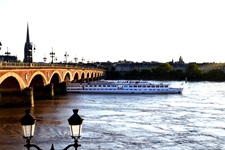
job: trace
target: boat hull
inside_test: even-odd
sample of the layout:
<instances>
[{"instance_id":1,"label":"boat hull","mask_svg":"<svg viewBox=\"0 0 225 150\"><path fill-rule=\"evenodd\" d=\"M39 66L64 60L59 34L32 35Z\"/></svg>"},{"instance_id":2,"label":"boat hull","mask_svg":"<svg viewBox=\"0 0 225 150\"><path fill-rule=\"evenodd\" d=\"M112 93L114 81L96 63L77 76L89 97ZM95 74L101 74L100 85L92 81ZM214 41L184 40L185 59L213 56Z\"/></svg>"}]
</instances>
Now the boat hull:
<instances>
[{"instance_id":1,"label":"boat hull","mask_svg":"<svg viewBox=\"0 0 225 150\"><path fill-rule=\"evenodd\" d=\"M179 87L175 88L174 87L170 87L169 84L159 83L158 84L154 83L150 83L146 81L118 81L114 82L104 81L96 81L98 82L82 83L71 83L67 85L67 92L70 93L82 93L111 94L178 94L182 93L183 88Z\"/></svg>"},{"instance_id":2,"label":"boat hull","mask_svg":"<svg viewBox=\"0 0 225 150\"><path fill-rule=\"evenodd\" d=\"M148 91L128 90L112 90L114 91L110 90L67 90L68 93L84 93L101 94L181 94L183 89L181 88L170 88L172 89L160 90L154 90Z\"/></svg>"}]
</instances>

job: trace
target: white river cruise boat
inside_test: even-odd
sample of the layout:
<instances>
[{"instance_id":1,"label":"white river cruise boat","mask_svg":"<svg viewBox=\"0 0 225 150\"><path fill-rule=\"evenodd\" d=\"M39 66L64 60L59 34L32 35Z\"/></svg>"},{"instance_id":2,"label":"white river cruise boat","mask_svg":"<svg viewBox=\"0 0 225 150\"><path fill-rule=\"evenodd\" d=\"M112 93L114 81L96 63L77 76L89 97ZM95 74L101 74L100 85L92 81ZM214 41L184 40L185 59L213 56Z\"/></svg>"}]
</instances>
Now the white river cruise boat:
<instances>
[{"instance_id":1,"label":"white river cruise boat","mask_svg":"<svg viewBox=\"0 0 225 150\"><path fill-rule=\"evenodd\" d=\"M70 93L110 93L115 94L113 93L124 94L130 94L128 93L135 94L178 94L182 93L183 89L184 88L176 88L170 87L170 85L169 84L161 83L152 83L145 81L112 81L103 80L94 82L74 83L69 83L67 86L67 92Z\"/></svg>"}]
</instances>

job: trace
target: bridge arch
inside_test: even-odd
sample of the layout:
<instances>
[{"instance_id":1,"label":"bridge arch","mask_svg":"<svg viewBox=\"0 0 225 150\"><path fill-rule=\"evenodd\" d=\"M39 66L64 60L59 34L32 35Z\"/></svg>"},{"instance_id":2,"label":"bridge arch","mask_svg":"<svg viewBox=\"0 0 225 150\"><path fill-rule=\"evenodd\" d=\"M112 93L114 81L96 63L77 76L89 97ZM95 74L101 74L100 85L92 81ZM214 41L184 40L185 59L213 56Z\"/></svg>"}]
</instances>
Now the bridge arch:
<instances>
[{"instance_id":1,"label":"bridge arch","mask_svg":"<svg viewBox=\"0 0 225 150\"><path fill-rule=\"evenodd\" d=\"M82 71L80 81L83 82L84 82L85 77L85 73L83 72Z\"/></svg>"},{"instance_id":2,"label":"bridge arch","mask_svg":"<svg viewBox=\"0 0 225 150\"><path fill-rule=\"evenodd\" d=\"M6 86L4 85L8 80L9 79L14 79L12 80L16 81L14 80L15 78L18 83L21 91L22 90L27 87L26 86L26 85L21 77L17 74L13 72L9 72L0 77L0 85L2 86Z\"/></svg>"},{"instance_id":3,"label":"bridge arch","mask_svg":"<svg viewBox=\"0 0 225 150\"><path fill-rule=\"evenodd\" d=\"M64 77L63 77L65 82L70 82L71 80L72 75L70 71L66 71Z\"/></svg>"},{"instance_id":4,"label":"bridge arch","mask_svg":"<svg viewBox=\"0 0 225 150\"><path fill-rule=\"evenodd\" d=\"M96 71L95 73L94 77L95 75L95 80L99 79L98 78L98 73Z\"/></svg>"},{"instance_id":5,"label":"bridge arch","mask_svg":"<svg viewBox=\"0 0 225 150\"><path fill-rule=\"evenodd\" d=\"M74 76L72 80L75 82L78 82L79 80L79 73L77 72L76 73L75 71Z\"/></svg>"},{"instance_id":6,"label":"bridge arch","mask_svg":"<svg viewBox=\"0 0 225 150\"><path fill-rule=\"evenodd\" d=\"M60 73L58 72L60 71L54 71L51 75L49 83L59 83L63 81L63 79Z\"/></svg>"},{"instance_id":7,"label":"bridge arch","mask_svg":"<svg viewBox=\"0 0 225 150\"><path fill-rule=\"evenodd\" d=\"M91 81L89 80L90 78L90 72L87 72L86 75L86 82L87 82Z\"/></svg>"},{"instance_id":8,"label":"bridge arch","mask_svg":"<svg viewBox=\"0 0 225 150\"><path fill-rule=\"evenodd\" d=\"M34 73L30 79L28 86L37 85L44 85L48 84L46 76L44 75L45 74L39 71L38 71Z\"/></svg>"},{"instance_id":9,"label":"bridge arch","mask_svg":"<svg viewBox=\"0 0 225 150\"><path fill-rule=\"evenodd\" d=\"M90 77L91 81L94 81L93 74L93 72L91 72Z\"/></svg>"}]
</instances>

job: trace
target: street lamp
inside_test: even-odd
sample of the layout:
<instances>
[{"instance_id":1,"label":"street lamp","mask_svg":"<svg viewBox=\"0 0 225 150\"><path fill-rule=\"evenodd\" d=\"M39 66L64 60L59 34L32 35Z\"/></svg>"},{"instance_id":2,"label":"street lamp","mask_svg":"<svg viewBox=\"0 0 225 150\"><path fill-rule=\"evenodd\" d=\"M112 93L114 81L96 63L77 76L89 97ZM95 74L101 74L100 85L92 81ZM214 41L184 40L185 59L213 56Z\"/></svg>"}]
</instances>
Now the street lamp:
<instances>
[{"instance_id":1,"label":"street lamp","mask_svg":"<svg viewBox=\"0 0 225 150\"><path fill-rule=\"evenodd\" d=\"M5 52L7 60L8 63L9 60L9 55L12 54L8 51L8 47L7 46L7 51Z\"/></svg>"},{"instance_id":2,"label":"street lamp","mask_svg":"<svg viewBox=\"0 0 225 150\"><path fill-rule=\"evenodd\" d=\"M65 59L65 63L67 63L67 58L69 57L69 53L68 55L67 50L64 55Z\"/></svg>"},{"instance_id":3,"label":"street lamp","mask_svg":"<svg viewBox=\"0 0 225 150\"><path fill-rule=\"evenodd\" d=\"M68 120L70 126L71 136L74 140L74 144L72 144L68 145L65 149L62 150L67 150L69 148L73 146L74 148L75 146L75 150L77 150L78 147L82 145L78 144L78 139L80 138L82 129L82 124L84 119L79 116L78 113L79 109L73 109L73 113L74 113Z\"/></svg>"},{"instance_id":4,"label":"street lamp","mask_svg":"<svg viewBox=\"0 0 225 150\"><path fill-rule=\"evenodd\" d=\"M0 41L0 49L1 51L2 44Z\"/></svg>"},{"instance_id":5,"label":"street lamp","mask_svg":"<svg viewBox=\"0 0 225 150\"><path fill-rule=\"evenodd\" d=\"M30 144L31 140L31 139L34 135L35 126L36 120L36 118L30 114L30 110L28 109L24 111L26 112L25 116L20 119L21 124L23 132L23 136L26 140L27 144L23 146L27 147L28 150L30 150L31 147L35 147L36 149L41 150L41 148L34 144ZM78 139L81 137L82 125L84 119L79 116L78 113L78 109L73 109L74 114L68 119L69 124L70 126L71 136L74 140L74 144L71 144L64 148L63 150L67 150L68 148L73 147L77 150L78 147L82 145L78 144ZM54 147L53 143L50 150L55 150Z\"/></svg>"},{"instance_id":6,"label":"street lamp","mask_svg":"<svg viewBox=\"0 0 225 150\"><path fill-rule=\"evenodd\" d=\"M45 56L44 56L43 61L44 59L45 64L47 59Z\"/></svg>"},{"instance_id":7,"label":"street lamp","mask_svg":"<svg viewBox=\"0 0 225 150\"><path fill-rule=\"evenodd\" d=\"M23 136L26 140L27 144L23 146L27 147L28 150L31 148L29 147L34 147L38 149L38 150L42 150L36 145L32 144L30 144L31 139L34 135L35 126L36 120L36 118L30 114L30 110L28 109L24 111L26 112L25 116L20 119L21 124L23 132Z\"/></svg>"},{"instance_id":8,"label":"street lamp","mask_svg":"<svg viewBox=\"0 0 225 150\"><path fill-rule=\"evenodd\" d=\"M83 64L85 60L82 56L82 60L81 58Z\"/></svg>"},{"instance_id":9,"label":"street lamp","mask_svg":"<svg viewBox=\"0 0 225 150\"><path fill-rule=\"evenodd\" d=\"M51 59L52 57L52 62L51 62L53 65L53 59L55 55L54 51L53 53L53 49L52 47L52 52L50 54Z\"/></svg>"},{"instance_id":10,"label":"street lamp","mask_svg":"<svg viewBox=\"0 0 225 150\"><path fill-rule=\"evenodd\" d=\"M78 58L75 56L74 61L75 59L75 63L77 63Z\"/></svg>"},{"instance_id":11,"label":"street lamp","mask_svg":"<svg viewBox=\"0 0 225 150\"><path fill-rule=\"evenodd\" d=\"M56 56L54 59L54 60L57 64L57 60L58 60Z\"/></svg>"}]
</instances>

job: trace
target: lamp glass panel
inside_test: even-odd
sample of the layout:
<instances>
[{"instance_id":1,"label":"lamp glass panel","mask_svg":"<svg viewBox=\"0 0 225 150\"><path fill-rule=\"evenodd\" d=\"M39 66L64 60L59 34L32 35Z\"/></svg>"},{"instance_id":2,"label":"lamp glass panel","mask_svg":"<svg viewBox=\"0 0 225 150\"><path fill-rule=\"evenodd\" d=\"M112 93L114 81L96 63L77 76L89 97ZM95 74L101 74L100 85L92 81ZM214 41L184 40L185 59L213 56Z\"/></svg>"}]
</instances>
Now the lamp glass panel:
<instances>
[{"instance_id":1,"label":"lamp glass panel","mask_svg":"<svg viewBox=\"0 0 225 150\"><path fill-rule=\"evenodd\" d=\"M72 137L76 137L81 136L82 126L83 125L70 125L71 135Z\"/></svg>"},{"instance_id":2,"label":"lamp glass panel","mask_svg":"<svg viewBox=\"0 0 225 150\"><path fill-rule=\"evenodd\" d=\"M35 124L31 125L22 125L22 129L24 134L24 137L32 137L34 135L35 125Z\"/></svg>"}]
</instances>

